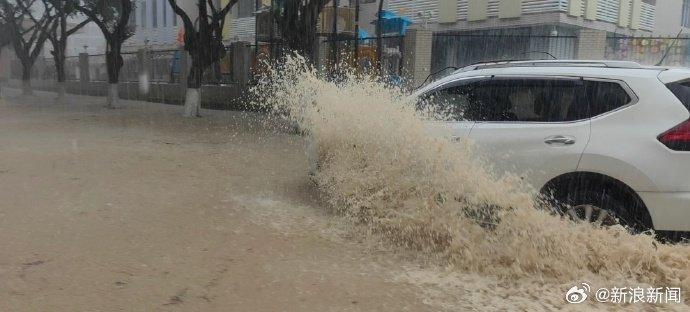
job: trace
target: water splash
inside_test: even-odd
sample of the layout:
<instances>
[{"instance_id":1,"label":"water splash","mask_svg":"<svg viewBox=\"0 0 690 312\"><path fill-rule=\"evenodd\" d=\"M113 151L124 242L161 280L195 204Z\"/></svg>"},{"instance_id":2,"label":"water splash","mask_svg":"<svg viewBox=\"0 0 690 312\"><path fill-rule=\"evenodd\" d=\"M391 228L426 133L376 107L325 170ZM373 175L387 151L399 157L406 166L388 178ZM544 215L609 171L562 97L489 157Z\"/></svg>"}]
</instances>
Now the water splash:
<instances>
[{"instance_id":1,"label":"water splash","mask_svg":"<svg viewBox=\"0 0 690 312\"><path fill-rule=\"evenodd\" d=\"M351 75L337 83L323 79L299 57L291 57L277 70L267 75L253 91L262 107L295 123L317 143L320 168L315 177L318 187L325 197L342 215L367 228L372 233L396 245L430 255L445 262L455 269L516 280L549 281L558 285L580 280L586 280L603 285L609 283L639 284L661 286L682 286L686 298L690 289L690 247L658 244L651 235L630 235L623 227L596 228L589 225L570 222L550 213L548 207L536 200L533 191L511 175L496 177L488 164L475 153L471 142L453 143L440 134L445 130L431 127L402 91L389 88L368 78Z\"/></svg>"}]
</instances>

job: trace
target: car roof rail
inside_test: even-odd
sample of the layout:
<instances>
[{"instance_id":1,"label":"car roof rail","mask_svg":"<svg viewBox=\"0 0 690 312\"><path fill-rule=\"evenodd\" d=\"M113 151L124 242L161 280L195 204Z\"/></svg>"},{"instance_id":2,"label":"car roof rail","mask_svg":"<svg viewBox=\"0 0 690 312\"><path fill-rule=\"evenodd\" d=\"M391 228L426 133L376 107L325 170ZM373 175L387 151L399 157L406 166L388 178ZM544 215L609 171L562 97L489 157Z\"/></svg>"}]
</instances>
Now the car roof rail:
<instances>
[{"instance_id":1,"label":"car roof rail","mask_svg":"<svg viewBox=\"0 0 690 312\"><path fill-rule=\"evenodd\" d=\"M523 61L508 60L504 61L497 61L485 62L469 65L458 70L458 72L462 72L474 70L493 68L520 67L601 67L611 68L632 69L641 69L648 68L636 62L628 61L591 60L541 60Z\"/></svg>"}]
</instances>

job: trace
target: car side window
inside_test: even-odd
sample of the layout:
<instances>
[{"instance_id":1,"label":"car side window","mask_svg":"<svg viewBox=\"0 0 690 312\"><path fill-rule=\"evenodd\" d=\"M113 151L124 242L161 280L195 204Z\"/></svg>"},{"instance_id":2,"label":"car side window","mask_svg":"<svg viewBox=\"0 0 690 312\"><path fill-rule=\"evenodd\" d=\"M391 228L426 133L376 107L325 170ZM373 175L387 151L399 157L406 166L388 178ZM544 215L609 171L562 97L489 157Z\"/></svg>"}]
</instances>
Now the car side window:
<instances>
[{"instance_id":1,"label":"car side window","mask_svg":"<svg viewBox=\"0 0 690 312\"><path fill-rule=\"evenodd\" d=\"M588 98L590 102L591 110L591 117L597 116L607 112L615 110L632 102L632 98L624 88L619 83L610 81L586 81Z\"/></svg>"},{"instance_id":2,"label":"car side window","mask_svg":"<svg viewBox=\"0 0 690 312\"><path fill-rule=\"evenodd\" d=\"M578 79L542 79L524 78L510 79L498 78L489 81L481 82L474 91L473 96L476 100L472 103L479 105L469 106L466 117L479 121L514 122L554 122L573 121L586 118L589 108L586 96L586 91L583 81Z\"/></svg>"},{"instance_id":3,"label":"car side window","mask_svg":"<svg viewBox=\"0 0 690 312\"><path fill-rule=\"evenodd\" d=\"M690 110L690 81L682 81L678 82L674 82L667 84L668 89L675 95L688 110Z\"/></svg>"},{"instance_id":4,"label":"car side window","mask_svg":"<svg viewBox=\"0 0 690 312\"><path fill-rule=\"evenodd\" d=\"M436 120L449 121L458 121L467 120L465 113L470 105L473 85L476 80L469 81L458 82L443 86L437 89L420 96L416 108L425 115Z\"/></svg>"},{"instance_id":5,"label":"car side window","mask_svg":"<svg viewBox=\"0 0 690 312\"><path fill-rule=\"evenodd\" d=\"M495 78L488 80L480 80L466 81L442 87L420 97L417 108L437 120L456 121L464 120L496 122L568 122L590 118L614 110L631 103L632 99L628 92L617 82L612 81L559 78Z\"/></svg>"}]
</instances>

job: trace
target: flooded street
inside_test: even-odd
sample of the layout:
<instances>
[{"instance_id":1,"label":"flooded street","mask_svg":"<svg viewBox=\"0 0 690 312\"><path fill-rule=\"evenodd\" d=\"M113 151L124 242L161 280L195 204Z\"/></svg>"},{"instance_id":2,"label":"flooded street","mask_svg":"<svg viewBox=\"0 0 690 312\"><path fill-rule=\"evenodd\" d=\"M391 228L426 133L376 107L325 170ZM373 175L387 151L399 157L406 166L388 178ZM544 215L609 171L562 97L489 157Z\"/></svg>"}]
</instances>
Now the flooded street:
<instances>
[{"instance_id":1,"label":"flooded street","mask_svg":"<svg viewBox=\"0 0 690 312\"><path fill-rule=\"evenodd\" d=\"M0 312L220 311L413 311L690 311L690 0L558 0L434 0L196 0L0 0Z\"/></svg>"},{"instance_id":2,"label":"flooded street","mask_svg":"<svg viewBox=\"0 0 690 312\"><path fill-rule=\"evenodd\" d=\"M179 117L179 107L149 103L128 102L126 109L103 109L103 99L71 96L67 105L53 105L53 95L38 92L30 104L5 97L0 106L0 238L0 311L420 311L437 309L425 303L419 288L396 277L403 272L400 263L390 262L370 248L338 231L314 194L307 179L301 139L297 136L264 132L255 121L255 115L225 112L207 112L204 118L190 120Z\"/></svg>"},{"instance_id":3,"label":"flooded street","mask_svg":"<svg viewBox=\"0 0 690 312\"><path fill-rule=\"evenodd\" d=\"M15 90L6 90L0 108L0 224L0 264L0 311L439 311L515 309L520 310L614 310L620 306L589 303L569 307L562 297L573 282L566 277L556 278L547 274L515 273L513 278L491 273L502 269L449 267L431 251L396 247L390 239L371 234L370 228L354 225L331 207L308 178L304 138L288 132L266 127L261 121L266 116L254 113L203 111L204 118L187 119L180 116L181 106L127 101L122 109L104 109L102 98L69 95L65 104L53 104L53 94L39 92L28 98L20 98ZM634 308L680 310L687 306L638 304ZM588 282L606 284L606 277L587 274Z\"/></svg>"}]
</instances>

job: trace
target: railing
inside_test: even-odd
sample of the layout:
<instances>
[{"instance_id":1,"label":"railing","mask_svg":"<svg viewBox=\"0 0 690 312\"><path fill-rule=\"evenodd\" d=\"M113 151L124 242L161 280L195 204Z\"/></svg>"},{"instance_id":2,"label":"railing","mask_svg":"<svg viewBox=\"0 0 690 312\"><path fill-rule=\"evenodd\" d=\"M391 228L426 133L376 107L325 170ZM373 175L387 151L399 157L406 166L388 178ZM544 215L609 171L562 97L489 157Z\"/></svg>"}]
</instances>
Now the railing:
<instances>
[{"instance_id":1,"label":"railing","mask_svg":"<svg viewBox=\"0 0 690 312\"><path fill-rule=\"evenodd\" d=\"M576 55L577 36L566 36L506 34L479 34L457 33L438 33L434 35L432 49L432 73L450 67L462 67L476 63L503 60L527 60L550 59L574 59Z\"/></svg>"},{"instance_id":2,"label":"railing","mask_svg":"<svg viewBox=\"0 0 690 312\"><path fill-rule=\"evenodd\" d=\"M123 62L123 66L120 71L120 81L127 82L135 82L139 81L140 77L139 68L140 67L137 52L126 52L122 54Z\"/></svg>"},{"instance_id":3,"label":"railing","mask_svg":"<svg viewBox=\"0 0 690 312\"><path fill-rule=\"evenodd\" d=\"M71 81L79 80L80 76L79 67L80 69L79 62L79 57L77 56L69 56L71 57L66 57L65 62L65 66L66 80Z\"/></svg>"},{"instance_id":4,"label":"railing","mask_svg":"<svg viewBox=\"0 0 690 312\"><path fill-rule=\"evenodd\" d=\"M181 52L178 50L162 50L158 51L152 51L148 53L148 61L150 68L150 75L149 80L152 82L167 82L171 83L176 81L180 81L179 75L181 71Z\"/></svg>"},{"instance_id":5,"label":"railing","mask_svg":"<svg viewBox=\"0 0 690 312\"><path fill-rule=\"evenodd\" d=\"M91 81L108 81L108 76L106 60L105 54L97 54L93 55L89 55L89 75Z\"/></svg>"},{"instance_id":6,"label":"railing","mask_svg":"<svg viewBox=\"0 0 690 312\"><path fill-rule=\"evenodd\" d=\"M119 94L121 98L178 104L184 102L186 86L182 85L185 60L191 63L191 59L185 58L183 52L179 50L165 50L147 51L142 50L134 52L122 52L123 63L119 77ZM77 94L103 96L107 95L109 82L105 54L68 56L65 61L66 85L67 92ZM232 63L232 49L228 49L226 57L206 71L202 79L202 104L208 108L238 108L241 91L239 84L233 80ZM53 58L43 58L37 61L32 71L32 86L38 90L56 90L56 70ZM10 85L20 86L19 81L22 77L22 66L18 60L13 60L10 65ZM250 75L248 70L245 75Z\"/></svg>"},{"instance_id":7,"label":"railing","mask_svg":"<svg viewBox=\"0 0 690 312\"><path fill-rule=\"evenodd\" d=\"M378 53L377 37L358 38L360 39L348 38L334 38L324 35L319 38L318 51L318 63L322 69L328 72L334 69L334 65L343 66L345 65L356 70L357 72L367 74L378 74L387 79L392 79L397 83L401 78L404 65L403 61L405 52L404 41L404 36L392 35L381 36L381 54ZM378 64L380 55L381 72L379 73L377 69Z\"/></svg>"},{"instance_id":8,"label":"railing","mask_svg":"<svg viewBox=\"0 0 690 312\"><path fill-rule=\"evenodd\" d=\"M45 59L43 60L44 70L40 78L46 80L53 80L57 78L56 68L55 67L55 63L53 59Z\"/></svg>"}]
</instances>

